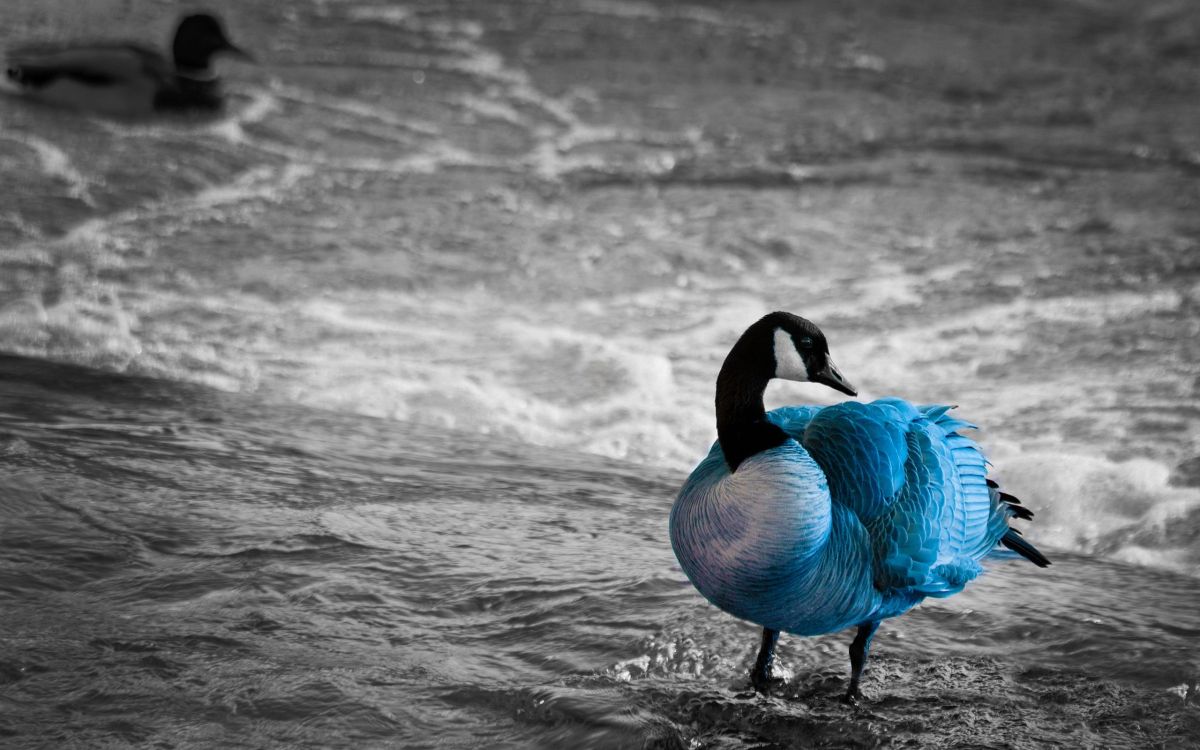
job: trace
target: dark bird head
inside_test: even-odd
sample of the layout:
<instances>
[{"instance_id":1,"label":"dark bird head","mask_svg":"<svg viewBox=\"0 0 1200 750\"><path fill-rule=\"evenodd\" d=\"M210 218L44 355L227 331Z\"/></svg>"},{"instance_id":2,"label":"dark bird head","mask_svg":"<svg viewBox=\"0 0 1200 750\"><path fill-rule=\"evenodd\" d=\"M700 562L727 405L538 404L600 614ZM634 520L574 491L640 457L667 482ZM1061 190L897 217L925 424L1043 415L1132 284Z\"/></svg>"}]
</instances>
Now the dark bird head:
<instances>
[{"instance_id":1,"label":"dark bird head","mask_svg":"<svg viewBox=\"0 0 1200 750\"><path fill-rule=\"evenodd\" d=\"M178 68L201 70L208 68L211 59L215 54L224 53L250 61L252 57L228 40L219 21L211 15L201 13L187 16L182 19L175 34L173 45L174 62Z\"/></svg>"},{"instance_id":2,"label":"dark bird head","mask_svg":"<svg viewBox=\"0 0 1200 750\"><path fill-rule=\"evenodd\" d=\"M774 359L774 370L771 377L799 381L820 383L851 396L857 396L855 388L844 378L829 356L828 344L822 331L812 322L787 312L774 312L759 320L752 328L761 327L763 334L769 332Z\"/></svg>"},{"instance_id":3,"label":"dark bird head","mask_svg":"<svg viewBox=\"0 0 1200 750\"><path fill-rule=\"evenodd\" d=\"M736 471L743 460L757 453L780 445L790 438L788 434L767 419L763 404L763 394L770 380L776 378L819 383L852 396L857 395L856 390L841 374L830 359L824 333L812 322L787 312L772 312L748 327L729 352L717 377L715 406L719 441L731 472Z\"/></svg>"}]
</instances>

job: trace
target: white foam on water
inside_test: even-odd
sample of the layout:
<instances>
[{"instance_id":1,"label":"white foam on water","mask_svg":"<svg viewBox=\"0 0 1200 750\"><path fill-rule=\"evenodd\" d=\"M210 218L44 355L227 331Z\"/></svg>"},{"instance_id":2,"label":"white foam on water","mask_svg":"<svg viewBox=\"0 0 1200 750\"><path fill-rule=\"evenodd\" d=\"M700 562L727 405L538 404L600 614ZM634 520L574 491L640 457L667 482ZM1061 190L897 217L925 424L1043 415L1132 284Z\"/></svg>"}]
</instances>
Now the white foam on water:
<instances>
[{"instance_id":1,"label":"white foam on water","mask_svg":"<svg viewBox=\"0 0 1200 750\"><path fill-rule=\"evenodd\" d=\"M435 174L448 167L500 167L505 164L505 160L483 157L447 143L436 143L416 153L392 159L365 157L325 158L313 159L317 164L347 170L370 173L380 173L392 175L415 174Z\"/></svg>"},{"instance_id":2,"label":"white foam on water","mask_svg":"<svg viewBox=\"0 0 1200 750\"><path fill-rule=\"evenodd\" d=\"M713 381L727 348L748 322L776 307L754 291L720 290L717 281L701 277L695 286L656 289L570 304L501 299L483 290L454 295L349 292L275 303L227 291L203 304L205 311L251 322L250 330L288 330L287 342L278 344L222 323L220 350L201 346L215 336L185 329L169 335L141 326L135 338L128 323L91 329L104 335L86 346L125 352L144 371L241 390L263 389L309 405L472 431L539 446L576 450L686 471L703 455L714 436L712 409ZM1055 427L1059 418L1049 412L1041 445L985 433L984 444L1009 487L1039 513L1031 538L1053 545L1135 555L1135 545L1112 541L1111 533L1123 529L1152 532L1195 508L1195 491L1168 486L1166 466L1149 458L1118 464L1085 452L1065 453ZM887 389L862 395L909 395L929 378L960 382L978 347L988 348L999 363L1024 345L1022 316L1033 312L1102 324L1113 314L1168 309L1179 300L1169 295L1144 299L1119 294L1110 299L1074 299L1039 307L1019 300L909 329L883 331L877 336L833 341L834 358L854 381L860 371ZM1010 421L1013 409L1060 400L1068 384L1054 381L1026 384L981 383L973 391L948 393L945 401L963 401L962 417L990 426ZM246 176L233 190L217 189L194 205L235 203L278 190L281 175L266 169ZM790 403L832 403L842 397L813 385L776 383L766 393L768 408ZM129 316L151 322L170 310L195 308L196 300L142 294ZM41 309L32 301L8 312L35 329L70 311ZM880 267L893 280L875 286L874 295L893 300L911 292L913 279L898 278L895 268ZM815 320L837 315L843 305L833 299L799 310ZM72 242L97 241L103 227L90 225L75 232ZM1161 564L1179 565L1168 549ZM297 180L309 173L296 167Z\"/></svg>"},{"instance_id":3,"label":"white foam on water","mask_svg":"<svg viewBox=\"0 0 1200 750\"><path fill-rule=\"evenodd\" d=\"M236 177L231 183L212 186L183 201L174 201L158 208L174 213L196 209L242 204L255 199L279 200L299 183L314 174L314 168L304 164L289 163L280 168L265 166L255 167Z\"/></svg>"},{"instance_id":4,"label":"white foam on water","mask_svg":"<svg viewBox=\"0 0 1200 750\"><path fill-rule=\"evenodd\" d=\"M416 32L422 32L436 38L463 38L474 40L483 35L483 28L478 22L461 18L447 18L423 14L406 5L371 5L351 7L346 14L352 20L373 22L395 26Z\"/></svg>"},{"instance_id":5,"label":"white foam on water","mask_svg":"<svg viewBox=\"0 0 1200 750\"><path fill-rule=\"evenodd\" d=\"M644 20L653 22L670 21L683 21L721 28L736 28L763 35L777 35L783 32L780 26L758 21L751 18L731 16L700 5L677 4L661 5L633 0L586 0L579 5L585 11L598 15L631 20Z\"/></svg>"},{"instance_id":6,"label":"white foam on water","mask_svg":"<svg viewBox=\"0 0 1200 750\"><path fill-rule=\"evenodd\" d=\"M627 414L633 405L662 403L670 398L675 386L670 360L661 353L628 348L622 341L560 327L544 327L496 313L503 305L491 298L475 302L491 311L469 321L461 319L460 301L389 294L387 300L375 300L367 307L386 306L389 314L364 316L341 304L327 300L303 304L291 312L314 322L311 328L320 332L301 353L290 354L287 383L282 376L276 384L292 398L314 405L501 436L537 445L565 447L623 458L651 439L644 434L629 434ZM653 441L672 440L669 430L651 429ZM368 341L378 341L382 345L372 349Z\"/></svg>"},{"instance_id":7,"label":"white foam on water","mask_svg":"<svg viewBox=\"0 0 1200 750\"><path fill-rule=\"evenodd\" d=\"M239 86L230 88L230 93L236 95L229 100L231 105L243 96L249 100L237 107L230 106L227 112L216 118L203 116L189 117L170 117L141 121L128 121L98 117L92 118L90 122L115 137L134 140L183 138L191 141L202 135L215 136L229 145L238 146L248 142L243 126L264 121L279 109L280 99L270 88Z\"/></svg>"},{"instance_id":8,"label":"white foam on water","mask_svg":"<svg viewBox=\"0 0 1200 750\"><path fill-rule=\"evenodd\" d=\"M1148 293L1130 292L1114 292L1085 296L1069 296L1044 300L1024 299L1020 305L1014 305L1020 313L1045 320L1077 322L1097 324L1123 319L1130 316L1178 310L1182 302L1182 296L1174 290L1165 289Z\"/></svg>"},{"instance_id":9,"label":"white foam on water","mask_svg":"<svg viewBox=\"0 0 1200 750\"><path fill-rule=\"evenodd\" d=\"M603 155L595 154L579 156L567 153L553 140L543 139L525 160L539 176L549 180L559 179L569 174L587 169L603 170L609 163Z\"/></svg>"},{"instance_id":10,"label":"white foam on water","mask_svg":"<svg viewBox=\"0 0 1200 750\"><path fill-rule=\"evenodd\" d=\"M92 181L77 169L68 154L55 144L43 138L15 131L1 134L0 137L25 146L36 154L42 171L47 175L61 180L67 185L68 194L94 207L95 202L89 191Z\"/></svg>"},{"instance_id":11,"label":"white foam on water","mask_svg":"<svg viewBox=\"0 0 1200 750\"><path fill-rule=\"evenodd\" d=\"M597 151L579 154L574 152L586 147L627 144L637 145L640 153L636 161L638 176L648 178L669 174L677 165L676 149L683 144L680 139L666 134L655 134L608 126L592 126L575 120L565 122L565 129L557 132L547 128L535 128L534 133L539 136L536 144L529 154L519 159L519 163L546 179L557 180L589 169L603 174L613 168L612 157ZM556 117L570 111L564 107L563 112L556 113Z\"/></svg>"},{"instance_id":12,"label":"white foam on water","mask_svg":"<svg viewBox=\"0 0 1200 750\"><path fill-rule=\"evenodd\" d=\"M441 129L437 124L413 118L387 108L368 103L362 100L341 98L324 93L319 94L297 86L274 82L271 89L281 98L307 106L348 115L359 120L366 120L380 123L404 131L410 131L422 136L437 137L441 136Z\"/></svg>"},{"instance_id":13,"label":"white foam on water","mask_svg":"<svg viewBox=\"0 0 1200 750\"><path fill-rule=\"evenodd\" d=\"M859 299L864 300L871 308L884 309L892 309L907 305L918 305L925 302L925 297L919 292L926 279L905 272L898 264L880 262L873 265L870 275L847 280L848 286Z\"/></svg>"},{"instance_id":14,"label":"white foam on water","mask_svg":"<svg viewBox=\"0 0 1200 750\"><path fill-rule=\"evenodd\" d=\"M631 0L586 0L580 6L592 13L620 18L644 20L661 20L664 16L663 11L656 5L646 2L635 2Z\"/></svg>"},{"instance_id":15,"label":"white foam on water","mask_svg":"<svg viewBox=\"0 0 1200 750\"><path fill-rule=\"evenodd\" d=\"M431 139L423 143L400 132L390 132L390 137L394 138L405 154L396 158L331 155L310 147L290 145L280 141L246 136L243 142L257 150L286 160L289 164L284 171L299 169L310 170L327 169L394 174L433 174L446 167L505 167L511 161L477 154L440 139ZM332 105L327 102L324 108L399 127L402 121L404 129L422 137L433 128L418 121L403 120L377 108ZM374 128L361 122L345 124L365 133L374 133ZM288 95L301 101L299 90L292 90ZM410 150L419 145L417 151Z\"/></svg>"},{"instance_id":16,"label":"white foam on water","mask_svg":"<svg viewBox=\"0 0 1200 750\"><path fill-rule=\"evenodd\" d=\"M232 145L239 145L247 142L247 136L244 129L244 125L262 122L279 108L279 101L275 94L265 89L256 88L249 90L250 100L245 106L209 126L208 132L222 138Z\"/></svg>"},{"instance_id":17,"label":"white foam on water","mask_svg":"<svg viewBox=\"0 0 1200 750\"><path fill-rule=\"evenodd\" d=\"M487 98L473 94L463 94L456 97L455 101L465 110L477 116L482 119L498 121L521 127L528 125L526 118L514 107L509 103L497 98Z\"/></svg>"},{"instance_id":18,"label":"white foam on water","mask_svg":"<svg viewBox=\"0 0 1200 750\"><path fill-rule=\"evenodd\" d=\"M923 320L912 327L887 329L885 336L875 336L835 342L840 359L859 362L874 381L903 387L915 378L953 381L985 364L1001 365L1020 352L1045 345L1030 334L1044 322L1068 322L1098 327L1133 317L1178 310L1183 300L1179 293L1165 290L1149 294L1117 293L1097 294L1087 297L1063 297L1047 299L1019 298L1007 303L980 306L935 321ZM887 280L867 279L851 283L874 296L860 301L866 311L887 311L904 300L915 302L923 300L916 288L919 280L897 276ZM1032 391L1068 393L1075 389L1040 375L1037 382L1017 386ZM1089 374L1091 378L1118 379L1125 376L1115 372ZM1076 372L1061 376L1074 381Z\"/></svg>"},{"instance_id":19,"label":"white foam on water","mask_svg":"<svg viewBox=\"0 0 1200 750\"><path fill-rule=\"evenodd\" d=\"M1037 514L1028 529L1029 538L1046 545L1108 555L1131 562L1171 568L1194 574L1200 572L1200 550L1193 545L1200 528L1191 534L1191 542L1182 547L1170 542L1171 525L1182 524L1200 527L1200 489L1169 485L1170 468L1160 462L1143 458L1115 461L1089 454L1057 451L1048 447L1017 447L1003 444L989 453L996 466L993 471L1005 490L1012 493Z\"/></svg>"},{"instance_id":20,"label":"white foam on water","mask_svg":"<svg viewBox=\"0 0 1200 750\"><path fill-rule=\"evenodd\" d=\"M407 6L396 5L394 6L358 6L347 9L347 17L356 21L370 21L402 26L407 25L415 16L413 9Z\"/></svg>"},{"instance_id":21,"label":"white foam on water","mask_svg":"<svg viewBox=\"0 0 1200 750\"><path fill-rule=\"evenodd\" d=\"M502 87L503 95L514 102L524 104L542 112L558 127L570 127L580 125L579 119L571 109L568 102L546 95L534 86L528 72L523 69L509 66L502 55L489 49L478 42L479 33L446 39L447 46L460 54L461 59L448 61L435 61L433 65L443 69L457 71L485 81L491 81Z\"/></svg>"},{"instance_id":22,"label":"white foam on water","mask_svg":"<svg viewBox=\"0 0 1200 750\"><path fill-rule=\"evenodd\" d=\"M90 285L51 304L32 294L0 309L0 340L4 341L6 351L27 356L70 361L110 370L123 371L142 353L141 343L133 332L138 320L123 305L120 293L115 287ZM59 281L77 287L82 286L59 273Z\"/></svg>"}]
</instances>

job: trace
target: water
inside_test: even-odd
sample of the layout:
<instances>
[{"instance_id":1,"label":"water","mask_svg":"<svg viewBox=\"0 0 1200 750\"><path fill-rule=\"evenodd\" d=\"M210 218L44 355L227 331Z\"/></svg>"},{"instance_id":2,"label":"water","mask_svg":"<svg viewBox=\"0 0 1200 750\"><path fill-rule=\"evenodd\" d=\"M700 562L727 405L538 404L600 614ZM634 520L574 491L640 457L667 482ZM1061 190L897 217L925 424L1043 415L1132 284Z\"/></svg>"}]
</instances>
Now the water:
<instances>
[{"instance_id":1,"label":"water","mask_svg":"<svg viewBox=\"0 0 1200 750\"><path fill-rule=\"evenodd\" d=\"M396 5L314 0L279 9L214 2L235 41L256 50L261 66L225 65L232 105L220 119L132 123L72 117L0 96L0 166L10 187L0 213L0 349L2 459L0 737L13 746L548 746L623 747L900 746L1189 746L1200 736L1197 702L1200 569L1199 266L1196 13L1186 6L1050 3L933 9L614 2ZM769 700L746 693L755 630L706 606L673 564L664 523L676 487L713 438L712 379L728 346L749 321L777 307L813 318L828 332L835 361L864 395L952 403L978 424L1000 480L1039 514L1028 533L1056 562L1046 571L1003 558L961 597L931 603L882 627L858 712L841 707L847 636L783 640L789 688ZM0 31L0 46L33 36L169 34L176 5L20 3ZM785 383L768 390L770 404L835 401L832 391Z\"/></svg>"},{"instance_id":2,"label":"water","mask_svg":"<svg viewBox=\"0 0 1200 750\"><path fill-rule=\"evenodd\" d=\"M817 744L858 745L1077 741L1094 733L1106 747L1182 741L1200 729L1195 701L1200 580L1058 551L1055 566L1042 572L1018 560L997 560L985 580L953 600L930 603L882 629L869 679L871 702L859 713L842 707L846 638L784 639L781 656L793 679L781 696L759 700L747 691L746 670L757 641L755 630L706 606L682 577L662 536L676 475L571 453L559 454L396 422L277 406L201 388L119 377L10 357L0 359L0 392L4 396L3 567L0 590L8 602L0 664L5 739L19 745L271 746L752 747L806 737Z\"/></svg>"}]
</instances>

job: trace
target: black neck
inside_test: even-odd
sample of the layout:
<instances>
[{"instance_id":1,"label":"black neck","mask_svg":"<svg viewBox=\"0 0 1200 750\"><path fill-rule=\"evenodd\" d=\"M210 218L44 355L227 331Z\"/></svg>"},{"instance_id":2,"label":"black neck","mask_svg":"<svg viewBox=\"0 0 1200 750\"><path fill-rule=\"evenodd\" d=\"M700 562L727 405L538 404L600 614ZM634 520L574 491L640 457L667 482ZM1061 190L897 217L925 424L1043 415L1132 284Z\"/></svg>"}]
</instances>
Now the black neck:
<instances>
[{"instance_id":1,"label":"black neck","mask_svg":"<svg viewBox=\"0 0 1200 750\"><path fill-rule=\"evenodd\" d=\"M767 421L763 404L763 393L774 372L775 365L771 335L760 336L748 331L729 353L717 378L716 407L718 438L731 472L735 472L744 460L762 451L782 445L789 436L777 426Z\"/></svg>"},{"instance_id":2,"label":"black neck","mask_svg":"<svg viewBox=\"0 0 1200 750\"><path fill-rule=\"evenodd\" d=\"M206 71L210 68L213 52L206 50L198 50L176 45L173 51L173 61L177 70Z\"/></svg>"},{"instance_id":3,"label":"black neck","mask_svg":"<svg viewBox=\"0 0 1200 750\"><path fill-rule=\"evenodd\" d=\"M197 67L193 67L182 65L176 62L176 74L179 78L191 81L208 83L216 80L217 76L215 71L211 66Z\"/></svg>"},{"instance_id":4,"label":"black neck","mask_svg":"<svg viewBox=\"0 0 1200 750\"><path fill-rule=\"evenodd\" d=\"M189 111L216 111L222 108L223 102L218 79L207 80L197 79L177 75L173 86L164 87L155 95L154 106L157 110L178 112Z\"/></svg>"}]
</instances>

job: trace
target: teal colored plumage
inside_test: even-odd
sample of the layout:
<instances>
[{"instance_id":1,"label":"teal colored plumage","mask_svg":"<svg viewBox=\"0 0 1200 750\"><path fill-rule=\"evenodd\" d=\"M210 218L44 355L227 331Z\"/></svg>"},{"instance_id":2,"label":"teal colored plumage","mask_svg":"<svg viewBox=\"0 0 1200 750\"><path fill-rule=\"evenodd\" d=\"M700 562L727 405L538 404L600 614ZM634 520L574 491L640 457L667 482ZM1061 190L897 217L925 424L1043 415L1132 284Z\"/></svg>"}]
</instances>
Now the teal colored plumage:
<instances>
[{"instance_id":1,"label":"teal colored plumage","mask_svg":"<svg viewBox=\"0 0 1200 750\"><path fill-rule=\"evenodd\" d=\"M869 404L850 402L817 411L804 431L794 435L812 454L829 479L832 500L851 509L870 534L875 562L874 583L882 592L906 591L935 596L953 595L980 572L979 561L992 551L1008 529L1008 519L1014 516L1010 506L991 493L985 478L987 462L979 446L956 431L970 425L949 417L945 406L916 407L899 399L882 399Z\"/></svg>"},{"instance_id":2,"label":"teal colored plumage","mask_svg":"<svg viewBox=\"0 0 1200 750\"><path fill-rule=\"evenodd\" d=\"M867 403L847 402L828 407L794 406L764 412L761 400L763 387L772 376L820 382L852 394L853 389L831 364L823 335L812 323L787 313L773 313L749 328L725 360L717 386L718 440L683 485L670 515L671 542L684 572L704 596L726 612L764 626L763 646L753 676L756 687L764 688L779 631L810 636L858 626L860 632L851 647L852 677L848 699L857 698L859 678L873 633L881 620L902 614L927 597L951 597L982 572L980 562L1002 543L1042 567L1050 563L1008 523L1033 515L986 477L988 463L979 445L959 432L974 426L952 417L948 406L918 406L894 397Z\"/></svg>"},{"instance_id":3,"label":"teal colored plumage","mask_svg":"<svg viewBox=\"0 0 1200 750\"><path fill-rule=\"evenodd\" d=\"M896 398L867 403L849 402L829 407L787 407L766 413L767 419L782 428L792 440L745 462L738 477L728 470L719 441L685 484L671 518L672 539L684 567L703 594L731 613L776 629L802 635L814 635L900 614L929 596L951 596L982 571L979 562L997 547L1015 513L985 484L985 458L977 444L955 431L964 424L948 417L946 407L917 407ZM766 529L754 529L755 538L737 537L730 529L752 530L746 523L730 524L737 511L697 499L720 496L741 478L780 493L773 503L778 513ZM728 567L717 573L707 556L726 546L744 542L750 546L733 564L739 584L731 587ZM722 544L711 545L713 512L720 514ZM786 472L772 484L757 474ZM815 601L836 597L838 605L816 606ZM829 523L815 530L798 516L813 524ZM787 599L801 601L799 606L786 606Z\"/></svg>"}]
</instances>

